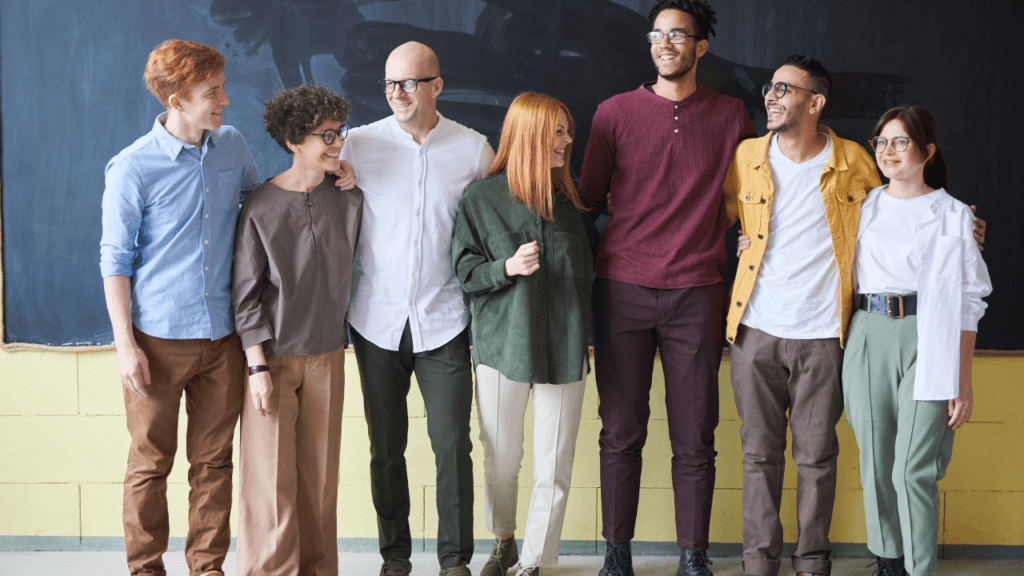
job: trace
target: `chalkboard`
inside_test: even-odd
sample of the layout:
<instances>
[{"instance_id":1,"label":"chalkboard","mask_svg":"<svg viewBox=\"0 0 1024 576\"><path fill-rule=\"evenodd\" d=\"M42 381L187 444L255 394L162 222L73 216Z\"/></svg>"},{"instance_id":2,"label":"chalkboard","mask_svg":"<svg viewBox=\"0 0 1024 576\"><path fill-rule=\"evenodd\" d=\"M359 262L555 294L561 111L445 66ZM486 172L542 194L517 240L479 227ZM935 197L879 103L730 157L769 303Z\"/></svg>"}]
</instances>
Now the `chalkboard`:
<instances>
[{"instance_id":1,"label":"chalkboard","mask_svg":"<svg viewBox=\"0 0 1024 576\"><path fill-rule=\"evenodd\" d=\"M108 159L150 129L162 106L144 88L142 73L149 50L166 38L183 38L212 45L226 55L227 92L232 101L224 120L245 134L264 179L284 170L291 161L262 130L262 104L273 91L313 81L342 91L355 103L349 124L362 125L390 114L378 84L388 52L403 41L418 40L436 49L446 84L438 106L444 115L486 134L495 147L506 106L522 90L536 90L560 97L575 115L578 132L571 165L578 173L594 110L603 99L656 78L644 37L650 0L42 0L5 0L0 7L0 129L2 137L3 342L64 347L110 344L112 338L98 266L103 169ZM698 64L698 82L744 100L761 134L766 121L759 89L786 55L799 52L821 58L836 76L836 87L823 121L841 135L864 143L875 120L891 105L906 102L923 104L937 116L943 135L942 146L952 168L954 196L978 205L989 226L986 256L996 288L978 339L981 349L1022 350L1024 338L1016 327L1024 313L1020 300L1022 201L1016 192L1021 126L1014 103L1020 88L1018 67L1008 52L1023 9L1011 0L975 5L917 0L894 4L881 0L818 2L811 0L711 0L719 19L708 55Z\"/></svg>"}]
</instances>

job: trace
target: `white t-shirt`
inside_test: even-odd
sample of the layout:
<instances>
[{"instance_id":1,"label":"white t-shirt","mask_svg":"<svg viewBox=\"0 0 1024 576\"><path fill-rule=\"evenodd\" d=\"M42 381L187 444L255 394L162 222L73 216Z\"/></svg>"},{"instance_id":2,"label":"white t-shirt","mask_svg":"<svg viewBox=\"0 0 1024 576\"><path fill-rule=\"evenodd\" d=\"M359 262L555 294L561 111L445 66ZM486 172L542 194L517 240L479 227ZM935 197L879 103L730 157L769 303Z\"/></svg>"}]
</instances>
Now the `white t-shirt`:
<instances>
[{"instance_id":1,"label":"white t-shirt","mask_svg":"<svg viewBox=\"0 0 1024 576\"><path fill-rule=\"evenodd\" d=\"M886 193L887 186L875 193L882 195L878 199L878 208L867 218L861 218L856 249L856 263L855 290L860 293L873 294L902 294L913 293L918 290L919 261L915 239L917 225L933 214L932 205L938 196L935 192L909 199L895 199Z\"/></svg>"},{"instance_id":2,"label":"white t-shirt","mask_svg":"<svg viewBox=\"0 0 1024 576\"><path fill-rule=\"evenodd\" d=\"M779 147L777 135L772 138L768 156L774 183L774 193L769 220L769 234L766 249L751 296L741 323L779 338L796 339L838 338L840 329L838 301L839 273L820 189L820 180L831 154L832 144L830 140L821 152L811 160L798 164L786 157Z\"/></svg>"}]
</instances>

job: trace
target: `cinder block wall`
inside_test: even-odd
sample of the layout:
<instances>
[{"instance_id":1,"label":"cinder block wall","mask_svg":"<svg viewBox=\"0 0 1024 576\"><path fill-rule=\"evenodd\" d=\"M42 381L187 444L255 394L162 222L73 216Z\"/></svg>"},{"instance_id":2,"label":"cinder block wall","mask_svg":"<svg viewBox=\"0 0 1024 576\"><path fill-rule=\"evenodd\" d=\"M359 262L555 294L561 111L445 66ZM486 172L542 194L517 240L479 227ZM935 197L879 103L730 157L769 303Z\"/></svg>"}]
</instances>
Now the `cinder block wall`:
<instances>
[{"instance_id":1,"label":"cinder block wall","mask_svg":"<svg viewBox=\"0 0 1024 576\"><path fill-rule=\"evenodd\" d=\"M121 488L129 440L125 425L123 400L114 353L0 352L0 547L83 548L121 536ZM948 477L940 483L941 513L940 544L1024 547L1024 358L976 358L974 370L976 402L973 419L958 433ZM347 356L339 506L339 537L373 546L377 533L368 480L369 449L355 358L350 352ZM674 542L670 457L660 362L656 367L636 541ZM563 539L581 544L601 541L597 395L591 374L586 395ZM741 543L742 454L727 358L720 373L721 421L717 434L718 470L711 540L716 543ZM412 417L407 455L413 502L411 520L415 539L436 537L435 473L422 402L415 385L408 401ZM845 420L838 425L841 445L839 486L832 530L833 542L864 543L865 533L855 437ZM168 489L172 536L185 536L187 521L187 468L182 425L179 451ZM532 483L532 420L526 419L527 448L520 477L519 525L523 527ZM477 539L490 538L482 523L482 455L474 413L473 426ZM790 458L787 467L783 514L786 541L795 541L795 466Z\"/></svg>"}]
</instances>

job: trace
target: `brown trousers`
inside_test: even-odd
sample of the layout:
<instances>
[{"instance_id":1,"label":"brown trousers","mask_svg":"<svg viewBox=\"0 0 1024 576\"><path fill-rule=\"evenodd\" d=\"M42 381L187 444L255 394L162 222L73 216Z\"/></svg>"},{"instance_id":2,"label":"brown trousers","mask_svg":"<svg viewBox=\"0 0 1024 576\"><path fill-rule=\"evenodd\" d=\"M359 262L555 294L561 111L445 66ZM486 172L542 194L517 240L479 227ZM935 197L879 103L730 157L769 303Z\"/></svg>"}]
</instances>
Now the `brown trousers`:
<instances>
[{"instance_id":1,"label":"brown trousers","mask_svg":"<svg viewBox=\"0 0 1024 576\"><path fill-rule=\"evenodd\" d=\"M779 515L783 488L787 421L793 437L792 455L797 466L797 505L798 541L791 561L795 571L816 574L831 574L829 533L835 497L839 446L835 428L844 408L840 381L842 354L838 338L798 340L778 338L756 329L741 325L731 349L731 372L736 404L742 423L741 434L744 473L742 501L744 572L754 576L776 576L780 570L783 532Z\"/></svg>"},{"instance_id":2,"label":"brown trousers","mask_svg":"<svg viewBox=\"0 0 1024 576\"><path fill-rule=\"evenodd\" d=\"M237 574L241 576L334 576L338 575L337 505L344 382L344 347L321 355L276 357L268 360L273 389L267 414L261 416L247 393L242 411L240 447L240 493Z\"/></svg>"},{"instance_id":3,"label":"brown trousers","mask_svg":"<svg viewBox=\"0 0 1024 576\"><path fill-rule=\"evenodd\" d=\"M169 340L146 335L135 328L135 338L148 359L152 384L147 390L149 397L145 399L124 389L128 431L132 439L124 484L123 518L127 560L131 574L165 576L162 554L167 550L169 530L166 490L177 446L179 405L184 391L187 417L186 453L189 464L189 520L185 556L192 576L219 575L230 543L229 515L232 497L232 440L242 401L244 360L238 335L232 334L218 340Z\"/></svg>"}]
</instances>

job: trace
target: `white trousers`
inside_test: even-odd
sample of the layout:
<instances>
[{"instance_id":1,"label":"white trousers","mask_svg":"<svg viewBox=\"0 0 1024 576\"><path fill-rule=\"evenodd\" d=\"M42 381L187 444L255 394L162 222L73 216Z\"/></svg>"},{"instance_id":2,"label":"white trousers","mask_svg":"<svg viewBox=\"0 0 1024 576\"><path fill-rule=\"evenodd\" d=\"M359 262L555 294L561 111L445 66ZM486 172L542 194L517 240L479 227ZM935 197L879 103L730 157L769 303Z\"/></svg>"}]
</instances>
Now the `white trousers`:
<instances>
[{"instance_id":1,"label":"white trousers","mask_svg":"<svg viewBox=\"0 0 1024 576\"><path fill-rule=\"evenodd\" d=\"M531 389L533 393L534 425L534 482L520 559L522 566L557 566L559 545L571 479L575 448L585 389L585 380L568 384L531 384L509 380L494 369L481 364L477 368L476 396L484 455L485 480L484 493L486 528L498 536L515 532L518 488L518 475L524 453L524 420Z\"/></svg>"}]
</instances>

